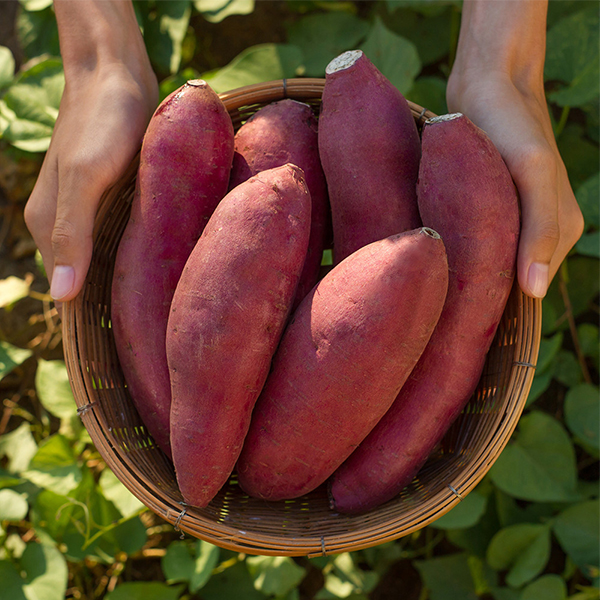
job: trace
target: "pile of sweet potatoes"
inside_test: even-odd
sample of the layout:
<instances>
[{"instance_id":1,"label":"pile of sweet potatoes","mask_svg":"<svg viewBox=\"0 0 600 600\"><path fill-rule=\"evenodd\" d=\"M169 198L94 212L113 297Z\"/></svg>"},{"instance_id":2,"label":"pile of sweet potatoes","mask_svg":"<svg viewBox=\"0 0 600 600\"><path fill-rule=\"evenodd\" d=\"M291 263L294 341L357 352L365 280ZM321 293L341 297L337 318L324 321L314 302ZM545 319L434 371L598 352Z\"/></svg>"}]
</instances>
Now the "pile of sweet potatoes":
<instances>
[{"instance_id":1,"label":"pile of sweet potatoes","mask_svg":"<svg viewBox=\"0 0 600 600\"><path fill-rule=\"evenodd\" d=\"M184 502L195 507L206 507L235 472L242 491L263 500L291 500L326 484L332 510L347 513L367 511L393 498L413 479L473 394L512 286L520 224L517 192L502 158L485 133L459 113L429 119L420 132L407 101L360 50L341 54L328 65L319 115L307 104L285 99L262 107L236 131L218 95L202 80L191 80L163 101L151 119L142 146L131 215L118 249L112 285L112 332L128 390L148 431L171 460ZM333 264L322 266L324 251L332 252Z\"/></svg>"}]
</instances>

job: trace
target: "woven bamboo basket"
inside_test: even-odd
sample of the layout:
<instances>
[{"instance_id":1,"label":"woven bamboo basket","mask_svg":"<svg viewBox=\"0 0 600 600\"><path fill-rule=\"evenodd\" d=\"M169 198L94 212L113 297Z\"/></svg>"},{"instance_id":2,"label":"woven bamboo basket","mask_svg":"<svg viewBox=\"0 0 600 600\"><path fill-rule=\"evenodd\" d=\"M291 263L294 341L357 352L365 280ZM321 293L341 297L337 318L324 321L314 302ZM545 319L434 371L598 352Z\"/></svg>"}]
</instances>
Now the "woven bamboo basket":
<instances>
[{"instance_id":1,"label":"woven bamboo basket","mask_svg":"<svg viewBox=\"0 0 600 600\"><path fill-rule=\"evenodd\" d=\"M250 554L298 556L314 556L358 550L405 536L431 523L461 501L485 475L507 443L522 412L533 379L541 332L541 302L526 296L514 285L477 389L468 404L414 480L396 498L374 510L360 515L339 515L329 509L325 490L320 488L303 497L291 501L267 502L248 497L239 489L234 474L208 507L201 509L184 506L171 463L156 446L132 404L117 357L111 327L111 283L116 249L128 218L138 164L135 159L119 182L104 194L95 220L93 258L82 293L63 306L64 351L68 372L81 419L99 453L116 476L147 507L182 532L225 548ZM287 97L309 103L318 112L324 79L288 79L244 87L221 95L236 128L262 106ZM434 114L410 102L418 126Z\"/></svg>"}]
</instances>

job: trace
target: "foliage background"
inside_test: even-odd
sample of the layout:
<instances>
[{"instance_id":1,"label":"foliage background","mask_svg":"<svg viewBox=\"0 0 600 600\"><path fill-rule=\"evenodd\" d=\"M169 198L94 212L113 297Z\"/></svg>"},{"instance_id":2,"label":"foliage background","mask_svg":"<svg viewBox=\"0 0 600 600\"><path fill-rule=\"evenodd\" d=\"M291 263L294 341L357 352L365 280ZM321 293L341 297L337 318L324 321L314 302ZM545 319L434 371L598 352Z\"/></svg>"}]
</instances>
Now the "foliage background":
<instances>
[{"instance_id":1,"label":"foliage background","mask_svg":"<svg viewBox=\"0 0 600 600\"><path fill-rule=\"evenodd\" d=\"M590 600L599 598L599 539L598 470L599 446L598 338L599 248L599 4L594 1L550 0L545 78L548 104L554 120L555 135L587 224L585 234L562 266L543 305L543 338L533 388L516 433L490 472L464 502L430 526L406 538L363 551L316 559L250 556L224 551L204 542L180 538L172 527L145 509L106 468L78 419L62 359L61 332L36 249L23 223L22 212L49 143L64 83L53 9L49 0L21 0L20 5L3 3L4 14L17 7L14 32L0 31L0 115L0 399L0 600L119 599L288 600L331 599L370 600ZM454 53L460 21L461 1L385 0L366 2L295 0L173 0L169 1L135 0L135 6L163 97L191 77L203 76L219 92L245 84L291 76L323 76L326 63L344 50L361 47L406 97L438 113L446 113L445 88Z\"/></svg>"}]
</instances>

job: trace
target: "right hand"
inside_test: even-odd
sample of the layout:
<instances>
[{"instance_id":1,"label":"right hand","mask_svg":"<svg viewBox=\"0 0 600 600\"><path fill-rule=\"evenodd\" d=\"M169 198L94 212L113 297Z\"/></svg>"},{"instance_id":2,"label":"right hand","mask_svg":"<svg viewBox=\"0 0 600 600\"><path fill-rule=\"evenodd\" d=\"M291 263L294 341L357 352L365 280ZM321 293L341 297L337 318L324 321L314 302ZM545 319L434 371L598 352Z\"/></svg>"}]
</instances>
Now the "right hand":
<instances>
[{"instance_id":1,"label":"right hand","mask_svg":"<svg viewBox=\"0 0 600 600\"><path fill-rule=\"evenodd\" d=\"M55 301L72 300L81 289L91 261L93 225L99 202L104 191L118 180L139 150L147 124L158 102L158 88L156 78L149 67L142 73L133 73L120 61L89 71L80 68L76 77L67 80L50 146L45 158L36 184L25 208L25 221L40 251L50 284L50 293Z\"/></svg>"}]
</instances>

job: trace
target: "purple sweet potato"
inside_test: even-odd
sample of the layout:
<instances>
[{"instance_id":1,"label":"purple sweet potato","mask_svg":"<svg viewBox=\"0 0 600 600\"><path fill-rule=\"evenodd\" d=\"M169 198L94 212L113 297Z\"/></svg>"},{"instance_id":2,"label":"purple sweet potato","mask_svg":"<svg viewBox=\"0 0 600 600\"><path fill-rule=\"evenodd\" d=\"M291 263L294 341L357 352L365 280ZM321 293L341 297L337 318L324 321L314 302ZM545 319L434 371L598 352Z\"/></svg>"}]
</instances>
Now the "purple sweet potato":
<instances>
[{"instance_id":1,"label":"purple sweet potato","mask_svg":"<svg viewBox=\"0 0 600 600\"><path fill-rule=\"evenodd\" d=\"M167 357L171 378L172 397L171 414L171 445L176 475L181 493L188 504L200 507L206 506L226 482L234 467L250 422L251 411L267 377L272 358L288 318L305 257L310 233L310 196L301 169L292 165L285 165L258 174L230 191L216 209L187 262L173 298L166 336Z\"/></svg>"},{"instance_id":2,"label":"purple sweet potato","mask_svg":"<svg viewBox=\"0 0 600 600\"><path fill-rule=\"evenodd\" d=\"M171 396L165 348L165 336L170 303L182 269L201 232L217 204L226 193L233 156L234 134L232 122L223 104L215 92L203 80L191 80L164 100L156 110L147 128L140 153L140 161L130 218L118 247L112 285L112 329L121 366L131 397L144 423L159 446L170 456L169 419Z\"/></svg>"},{"instance_id":3,"label":"purple sweet potato","mask_svg":"<svg viewBox=\"0 0 600 600\"><path fill-rule=\"evenodd\" d=\"M485 133L459 113L435 118L426 122L422 136L422 154L418 186L418 200L423 222L440 233L446 247L450 274L447 297L441 317L423 355L387 414L344 464L337 470L330 482L330 499L336 511L354 513L369 510L393 498L411 481L471 397L480 379L486 356L503 313L513 282L520 225L517 193L509 172L499 153Z\"/></svg>"},{"instance_id":4,"label":"purple sweet potato","mask_svg":"<svg viewBox=\"0 0 600 600\"><path fill-rule=\"evenodd\" d=\"M447 287L447 264L443 242L435 231L421 228L376 241L358 250L331 270L302 301L286 329L274 358L272 370L254 410L252 421L237 467L240 486L249 495L268 500L288 499L303 495L322 484L368 433L389 407L423 351L442 309Z\"/></svg>"},{"instance_id":5,"label":"purple sweet potato","mask_svg":"<svg viewBox=\"0 0 600 600\"><path fill-rule=\"evenodd\" d=\"M290 99L286 99L264 106L239 128L235 136L235 150L229 188L231 189L259 172L289 163L296 165L303 170L312 201L311 234L305 263L298 287L293 309L317 282L329 223L329 207L325 177L322 169L318 150L317 121L309 105Z\"/></svg>"},{"instance_id":6,"label":"purple sweet potato","mask_svg":"<svg viewBox=\"0 0 600 600\"><path fill-rule=\"evenodd\" d=\"M414 117L405 98L360 50L343 53L327 65L319 127L319 151L327 182L332 216L334 265L367 243L421 226L416 195L416 185L420 155L420 140Z\"/></svg>"}]
</instances>

